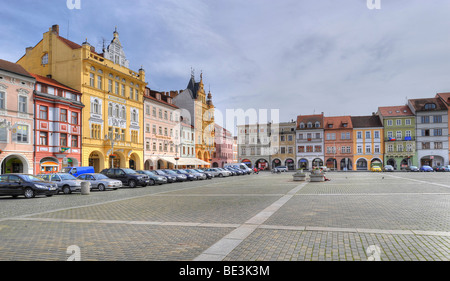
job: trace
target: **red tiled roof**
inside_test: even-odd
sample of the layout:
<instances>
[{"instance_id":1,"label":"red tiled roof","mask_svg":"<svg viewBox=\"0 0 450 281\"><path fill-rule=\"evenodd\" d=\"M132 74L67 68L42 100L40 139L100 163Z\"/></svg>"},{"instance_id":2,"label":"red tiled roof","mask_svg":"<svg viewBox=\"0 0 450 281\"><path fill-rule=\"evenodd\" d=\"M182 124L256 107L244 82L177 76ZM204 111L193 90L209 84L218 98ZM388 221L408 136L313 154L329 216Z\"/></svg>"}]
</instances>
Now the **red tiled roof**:
<instances>
[{"instance_id":1,"label":"red tiled roof","mask_svg":"<svg viewBox=\"0 0 450 281\"><path fill-rule=\"evenodd\" d=\"M76 90L64 85L53 79L35 74L31 73L30 73L36 80L39 83L50 85L57 88L61 88L74 93L81 94L80 92Z\"/></svg>"},{"instance_id":2,"label":"red tiled roof","mask_svg":"<svg viewBox=\"0 0 450 281\"><path fill-rule=\"evenodd\" d=\"M151 88L146 88L146 90L144 94L144 98L147 98L155 101L172 107L176 109L180 109L174 104L170 104L172 103L167 102L167 98L169 97L173 99L173 97L171 96L167 96L162 92L155 91L150 89ZM159 101L156 97L156 95L158 92L161 96L161 98Z\"/></svg>"},{"instance_id":3,"label":"red tiled roof","mask_svg":"<svg viewBox=\"0 0 450 281\"><path fill-rule=\"evenodd\" d=\"M448 93L439 93L435 96L440 98L441 98L441 99L446 105L450 105L450 92L446 92Z\"/></svg>"},{"instance_id":4,"label":"red tiled roof","mask_svg":"<svg viewBox=\"0 0 450 281\"><path fill-rule=\"evenodd\" d=\"M412 116L413 114L409 107L407 105L404 105L400 106L394 106L380 107L379 106L378 111L380 115L385 117L396 116Z\"/></svg>"},{"instance_id":5,"label":"red tiled roof","mask_svg":"<svg viewBox=\"0 0 450 281\"><path fill-rule=\"evenodd\" d=\"M25 70L22 66L16 63L15 63L0 59L0 69L3 70L23 76L31 78L33 78L30 74L30 73Z\"/></svg>"},{"instance_id":6,"label":"red tiled roof","mask_svg":"<svg viewBox=\"0 0 450 281\"><path fill-rule=\"evenodd\" d=\"M322 129L324 126L324 118L323 114L318 114L316 115L301 115L297 116L297 127L298 131L300 128L300 124L303 122L305 124L305 128L303 129L309 129L307 128L306 127L306 123L307 125L310 121L313 125L317 122L321 123L319 129ZM318 129L315 127L314 127L314 128Z\"/></svg>"},{"instance_id":7,"label":"red tiled roof","mask_svg":"<svg viewBox=\"0 0 450 281\"><path fill-rule=\"evenodd\" d=\"M351 117L352 116L335 116L333 117L324 117L324 129L328 130L333 129L349 129L353 128ZM334 126L331 128L329 128L330 123L331 124ZM347 124L347 127L344 127L343 124Z\"/></svg>"},{"instance_id":8,"label":"red tiled roof","mask_svg":"<svg viewBox=\"0 0 450 281\"><path fill-rule=\"evenodd\" d=\"M82 46L78 44L63 37L59 36L58 37L59 39L71 48L74 49L82 48L80 47Z\"/></svg>"}]
</instances>

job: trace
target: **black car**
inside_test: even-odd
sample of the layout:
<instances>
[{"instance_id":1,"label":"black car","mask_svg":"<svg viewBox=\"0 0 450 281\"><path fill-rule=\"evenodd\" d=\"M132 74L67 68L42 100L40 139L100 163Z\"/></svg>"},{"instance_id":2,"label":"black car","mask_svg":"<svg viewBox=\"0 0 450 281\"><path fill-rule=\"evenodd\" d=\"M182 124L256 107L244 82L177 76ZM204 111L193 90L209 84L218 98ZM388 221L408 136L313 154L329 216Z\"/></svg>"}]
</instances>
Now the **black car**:
<instances>
[{"instance_id":1,"label":"black car","mask_svg":"<svg viewBox=\"0 0 450 281\"><path fill-rule=\"evenodd\" d=\"M50 197L58 193L58 186L54 183L48 182L41 179L32 175L18 174L5 174L0 176L0 196L12 196L16 198L21 195L23 195L27 198L33 198L37 195L44 195Z\"/></svg>"},{"instance_id":2,"label":"black car","mask_svg":"<svg viewBox=\"0 0 450 281\"><path fill-rule=\"evenodd\" d=\"M154 173L159 176L165 177L167 179L167 183L172 183L177 181L177 177L174 175L170 175L164 171L160 170L154 170L156 171L151 171Z\"/></svg>"},{"instance_id":3,"label":"black car","mask_svg":"<svg viewBox=\"0 0 450 281\"><path fill-rule=\"evenodd\" d=\"M110 178L115 179L122 181L123 185L129 186L129 187L133 188L137 186L141 186L144 187L150 185L150 178L146 175L137 173L136 171L131 169L125 168L112 168L108 169L105 169L100 172Z\"/></svg>"},{"instance_id":4,"label":"black car","mask_svg":"<svg viewBox=\"0 0 450 281\"><path fill-rule=\"evenodd\" d=\"M197 177L194 175L185 171L182 169L174 169L176 170L172 170L176 173L183 175L185 175L189 181L197 180Z\"/></svg>"},{"instance_id":5,"label":"black car","mask_svg":"<svg viewBox=\"0 0 450 281\"><path fill-rule=\"evenodd\" d=\"M158 175L152 171L144 170L140 170L136 173L143 174L149 176L150 180L150 185L154 185L156 184L160 185L168 183L167 178Z\"/></svg>"},{"instance_id":6,"label":"black car","mask_svg":"<svg viewBox=\"0 0 450 281\"><path fill-rule=\"evenodd\" d=\"M172 170L164 169L166 170L161 170L164 172L168 174L169 175L174 176L176 177L176 181L179 182L183 182L187 180L187 176L183 174L180 174Z\"/></svg>"}]
</instances>

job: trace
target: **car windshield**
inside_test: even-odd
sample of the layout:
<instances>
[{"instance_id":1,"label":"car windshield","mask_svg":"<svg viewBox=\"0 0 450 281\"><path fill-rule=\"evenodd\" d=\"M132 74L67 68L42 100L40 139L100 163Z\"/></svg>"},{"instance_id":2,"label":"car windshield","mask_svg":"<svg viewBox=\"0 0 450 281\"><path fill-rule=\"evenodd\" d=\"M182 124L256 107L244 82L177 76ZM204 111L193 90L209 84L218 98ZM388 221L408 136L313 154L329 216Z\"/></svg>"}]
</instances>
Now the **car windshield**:
<instances>
[{"instance_id":1,"label":"car windshield","mask_svg":"<svg viewBox=\"0 0 450 281\"><path fill-rule=\"evenodd\" d=\"M76 179L73 175L67 174L61 174L60 176L61 180L76 180Z\"/></svg>"},{"instance_id":2,"label":"car windshield","mask_svg":"<svg viewBox=\"0 0 450 281\"><path fill-rule=\"evenodd\" d=\"M167 171L163 171L166 172L168 174L173 175L177 175L177 173L173 171L169 170L165 170Z\"/></svg>"},{"instance_id":3,"label":"car windshield","mask_svg":"<svg viewBox=\"0 0 450 281\"><path fill-rule=\"evenodd\" d=\"M31 182L39 182L43 181L43 179L36 177L32 175L24 175L20 176L26 181Z\"/></svg>"},{"instance_id":4,"label":"car windshield","mask_svg":"<svg viewBox=\"0 0 450 281\"><path fill-rule=\"evenodd\" d=\"M155 174L158 175L166 175L168 174L164 171L156 171L154 172L149 172L151 173L155 175Z\"/></svg>"},{"instance_id":5,"label":"car windshield","mask_svg":"<svg viewBox=\"0 0 450 281\"><path fill-rule=\"evenodd\" d=\"M127 174L137 174L137 172L131 169L121 169Z\"/></svg>"},{"instance_id":6,"label":"car windshield","mask_svg":"<svg viewBox=\"0 0 450 281\"><path fill-rule=\"evenodd\" d=\"M95 177L97 180L106 179L110 179L108 177L102 174L96 174Z\"/></svg>"},{"instance_id":7,"label":"car windshield","mask_svg":"<svg viewBox=\"0 0 450 281\"><path fill-rule=\"evenodd\" d=\"M181 170L177 170L180 171L182 173L187 173L187 171L180 169Z\"/></svg>"}]
</instances>

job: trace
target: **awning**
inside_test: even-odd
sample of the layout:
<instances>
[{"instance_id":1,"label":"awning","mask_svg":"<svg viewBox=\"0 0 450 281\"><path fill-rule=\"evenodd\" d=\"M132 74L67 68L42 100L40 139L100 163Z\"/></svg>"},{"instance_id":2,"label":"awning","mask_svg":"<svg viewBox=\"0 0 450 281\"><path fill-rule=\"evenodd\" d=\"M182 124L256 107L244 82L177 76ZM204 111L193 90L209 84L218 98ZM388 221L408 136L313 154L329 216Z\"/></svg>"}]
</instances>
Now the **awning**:
<instances>
[{"instance_id":1,"label":"awning","mask_svg":"<svg viewBox=\"0 0 450 281\"><path fill-rule=\"evenodd\" d=\"M173 164L176 164L176 159L175 161L174 157L159 157L159 159Z\"/></svg>"},{"instance_id":2,"label":"awning","mask_svg":"<svg viewBox=\"0 0 450 281\"><path fill-rule=\"evenodd\" d=\"M191 158L184 157L180 158L179 159L177 162L174 158L174 162L172 162L170 163L176 164L180 166L191 165L201 165L205 166L206 165L210 166L210 163L204 161L197 158Z\"/></svg>"},{"instance_id":3,"label":"awning","mask_svg":"<svg viewBox=\"0 0 450 281\"><path fill-rule=\"evenodd\" d=\"M52 167L59 166L58 163L54 162L46 161L48 162L45 162L41 163L41 166L44 167Z\"/></svg>"}]
</instances>

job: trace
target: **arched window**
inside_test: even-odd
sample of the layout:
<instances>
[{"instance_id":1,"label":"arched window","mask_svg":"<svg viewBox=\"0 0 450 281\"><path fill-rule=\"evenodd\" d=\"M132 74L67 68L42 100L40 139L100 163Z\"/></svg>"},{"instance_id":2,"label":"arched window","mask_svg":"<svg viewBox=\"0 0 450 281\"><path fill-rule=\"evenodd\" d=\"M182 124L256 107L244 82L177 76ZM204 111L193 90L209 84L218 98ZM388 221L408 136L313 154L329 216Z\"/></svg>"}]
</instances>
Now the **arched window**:
<instances>
[{"instance_id":1,"label":"arched window","mask_svg":"<svg viewBox=\"0 0 450 281\"><path fill-rule=\"evenodd\" d=\"M110 118L113 114L113 107L111 103L109 103L108 108L108 116L110 116Z\"/></svg>"},{"instance_id":2,"label":"arched window","mask_svg":"<svg viewBox=\"0 0 450 281\"><path fill-rule=\"evenodd\" d=\"M125 106L122 106L121 111L120 117L121 119L125 119L126 117L126 110Z\"/></svg>"},{"instance_id":3,"label":"arched window","mask_svg":"<svg viewBox=\"0 0 450 281\"><path fill-rule=\"evenodd\" d=\"M320 126L320 122L316 122L315 125L316 128L319 128Z\"/></svg>"},{"instance_id":4,"label":"arched window","mask_svg":"<svg viewBox=\"0 0 450 281\"><path fill-rule=\"evenodd\" d=\"M305 124L303 122L300 124L300 128L303 128L301 129L305 128Z\"/></svg>"},{"instance_id":5,"label":"arched window","mask_svg":"<svg viewBox=\"0 0 450 281\"><path fill-rule=\"evenodd\" d=\"M307 125L308 128L312 128L312 123L310 121Z\"/></svg>"},{"instance_id":6,"label":"arched window","mask_svg":"<svg viewBox=\"0 0 450 281\"><path fill-rule=\"evenodd\" d=\"M133 110L131 116L131 121L136 122L137 122L137 114L136 110Z\"/></svg>"},{"instance_id":7,"label":"arched window","mask_svg":"<svg viewBox=\"0 0 450 281\"><path fill-rule=\"evenodd\" d=\"M96 114L100 114L100 110L99 103L97 99L95 99L92 104L92 112Z\"/></svg>"},{"instance_id":8,"label":"arched window","mask_svg":"<svg viewBox=\"0 0 450 281\"><path fill-rule=\"evenodd\" d=\"M117 105L115 105L114 112L114 117L120 118L119 117L119 106Z\"/></svg>"}]
</instances>

